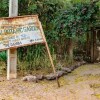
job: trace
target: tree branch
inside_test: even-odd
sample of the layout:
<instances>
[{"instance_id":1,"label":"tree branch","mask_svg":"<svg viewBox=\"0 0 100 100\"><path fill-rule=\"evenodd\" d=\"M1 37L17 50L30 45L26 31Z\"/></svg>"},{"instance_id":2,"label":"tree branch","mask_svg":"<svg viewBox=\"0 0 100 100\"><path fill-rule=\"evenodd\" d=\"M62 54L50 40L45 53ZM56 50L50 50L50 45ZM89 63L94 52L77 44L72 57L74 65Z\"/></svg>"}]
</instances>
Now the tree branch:
<instances>
[{"instance_id":1,"label":"tree branch","mask_svg":"<svg viewBox=\"0 0 100 100\"><path fill-rule=\"evenodd\" d=\"M96 3L100 1L98 0L91 0L91 4L95 4Z\"/></svg>"}]
</instances>

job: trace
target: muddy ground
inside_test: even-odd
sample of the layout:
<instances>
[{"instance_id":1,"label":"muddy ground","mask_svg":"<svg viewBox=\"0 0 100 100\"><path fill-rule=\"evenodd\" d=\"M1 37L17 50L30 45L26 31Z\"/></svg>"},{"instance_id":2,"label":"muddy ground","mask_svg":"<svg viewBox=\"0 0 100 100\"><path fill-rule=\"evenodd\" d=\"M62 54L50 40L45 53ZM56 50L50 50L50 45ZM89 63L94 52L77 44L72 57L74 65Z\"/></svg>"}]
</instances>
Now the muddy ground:
<instances>
[{"instance_id":1,"label":"muddy ground","mask_svg":"<svg viewBox=\"0 0 100 100\"><path fill-rule=\"evenodd\" d=\"M8 81L7 82L6 77L4 77L0 76L0 100L100 100L100 63L97 64L90 64L84 65L76 69L71 73L60 78L59 81L61 85L60 89L59 87L58 89L56 81L46 81L46 80L38 82L39 83L29 82L25 82L21 81L22 76L17 79L15 79Z\"/></svg>"}]
</instances>

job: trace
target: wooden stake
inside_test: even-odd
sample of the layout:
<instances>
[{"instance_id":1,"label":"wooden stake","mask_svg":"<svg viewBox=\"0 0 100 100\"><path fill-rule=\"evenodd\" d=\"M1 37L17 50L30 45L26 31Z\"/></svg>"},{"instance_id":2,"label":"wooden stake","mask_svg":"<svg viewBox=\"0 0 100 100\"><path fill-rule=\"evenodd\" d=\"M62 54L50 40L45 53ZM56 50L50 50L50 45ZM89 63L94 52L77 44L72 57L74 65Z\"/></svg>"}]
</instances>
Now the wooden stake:
<instances>
[{"instance_id":1,"label":"wooden stake","mask_svg":"<svg viewBox=\"0 0 100 100\"><path fill-rule=\"evenodd\" d=\"M53 60L51 56L49 48L47 43L46 38L44 34L43 28L42 27L41 22L39 22L40 24L40 29L42 34L43 40L44 38L46 48L48 53L49 58L53 69L54 74L56 75L56 79L58 86L59 87L60 87L60 83L59 83L56 71L54 65Z\"/></svg>"}]
</instances>

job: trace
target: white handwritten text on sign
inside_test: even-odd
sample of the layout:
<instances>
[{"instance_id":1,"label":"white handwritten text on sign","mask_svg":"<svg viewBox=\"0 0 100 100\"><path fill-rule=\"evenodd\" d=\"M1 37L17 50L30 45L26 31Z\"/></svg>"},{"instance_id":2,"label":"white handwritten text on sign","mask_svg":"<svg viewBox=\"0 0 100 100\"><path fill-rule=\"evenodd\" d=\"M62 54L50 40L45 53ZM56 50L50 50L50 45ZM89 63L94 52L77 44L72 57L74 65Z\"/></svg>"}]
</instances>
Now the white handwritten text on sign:
<instances>
[{"instance_id":1,"label":"white handwritten text on sign","mask_svg":"<svg viewBox=\"0 0 100 100\"><path fill-rule=\"evenodd\" d=\"M34 16L33 15L29 16L22 16L10 18L1 18L0 21L0 50L6 49L14 47L19 47L27 45L35 44L36 43L40 43L44 42L43 39L42 34L39 27L39 23L38 16Z\"/></svg>"}]
</instances>

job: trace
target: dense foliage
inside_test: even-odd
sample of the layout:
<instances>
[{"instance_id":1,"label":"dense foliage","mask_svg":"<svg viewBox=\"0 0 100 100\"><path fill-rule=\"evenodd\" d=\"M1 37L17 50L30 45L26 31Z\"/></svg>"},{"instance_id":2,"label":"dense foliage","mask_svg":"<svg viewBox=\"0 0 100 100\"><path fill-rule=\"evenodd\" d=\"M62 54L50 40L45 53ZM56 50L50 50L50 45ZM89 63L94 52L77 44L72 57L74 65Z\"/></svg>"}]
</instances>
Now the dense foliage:
<instances>
[{"instance_id":1,"label":"dense foliage","mask_svg":"<svg viewBox=\"0 0 100 100\"><path fill-rule=\"evenodd\" d=\"M60 61L63 59L67 59L67 51L69 43L68 38L75 39L79 42L77 43L80 44L80 42L84 44L86 40L86 33L89 33L91 27L94 27L95 25L99 25L99 18L100 14L99 10L100 4L99 0L95 0L97 1L95 2L88 0L46 0L19 0L19 11L18 15L25 15L38 14L39 16L39 18L42 23L45 35L46 35L47 41L49 45L51 53L52 53L53 59L55 62L56 65L56 61ZM33 45L33 46L18 48L18 67L24 69L28 69L45 67L50 66L50 62L49 62L47 54L44 46L42 45ZM8 16L8 1L10 0L1 0L0 3L0 17L3 17ZM59 57L60 59L60 60L58 59Z\"/></svg>"},{"instance_id":2,"label":"dense foliage","mask_svg":"<svg viewBox=\"0 0 100 100\"><path fill-rule=\"evenodd\" d=\"M0 17L3 17L8 16L9 13L8 8L9 10L8 6L9 8L9 4L8 0L0 0Z\"/></svg>"},{"instance_id":3,"label":"dense foliage","mask_svg":"<svg viewBox=\"0 0 100 100\"><path fill-rule=\"evenodd\" d=\"M72 6L62 12L61 13L57 20L56 21L56 29L58 33L65 34L67 38L70 37L70 38L73 37L81 35L89 31L90 31L91 27L94 27L96 23L97 19L97 14L99 10L99 7L94 3L75 3L73 4L72 5Z\"/></svg>"}]
</instances>

